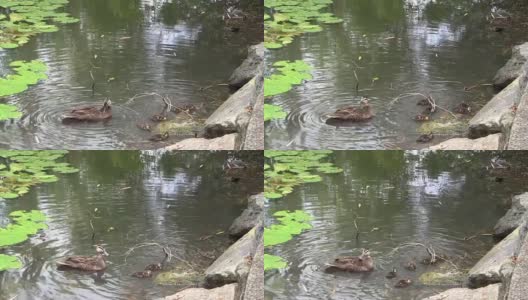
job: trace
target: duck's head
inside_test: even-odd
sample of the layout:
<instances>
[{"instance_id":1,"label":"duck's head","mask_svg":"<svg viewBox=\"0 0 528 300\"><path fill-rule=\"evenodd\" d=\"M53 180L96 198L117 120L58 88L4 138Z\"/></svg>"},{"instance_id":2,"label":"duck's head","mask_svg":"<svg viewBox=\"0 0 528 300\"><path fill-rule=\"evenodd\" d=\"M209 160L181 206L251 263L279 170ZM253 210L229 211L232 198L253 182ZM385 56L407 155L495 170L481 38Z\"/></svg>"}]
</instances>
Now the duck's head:
<instances>
[{"instance_id":1,"label":"duck's head","mask_svg":"<svg viewBox=\"0 0 528 300\"><path fill-rule=\"evenodd\" d=\"M101 109L102 112L105 112L111 110L111 107L112 103L110 99L106 99L103 104L102 108Z\"/></svg>"},{"instance_id":2,"label":"duck's head","mask_svg":"<svg viewBox=\"0 0 528 300\"><path fill-rule=\"evenodd\" d=\"M360 257L363 259L368 258L370 258L370 251L367 249L362 249L362 253Z\"/></svg>"},{"instance_id":3,"label":"duck's head","mask_svg":"<svg viewBox=\"0 0 528 300\"><path fill-rule=\"evenodd\" d=\"M361 105L364 106L369 106L369 98L367 97L362 97L361 101L360 102Z\"/></svg>"},{"instance_id":4,"label":"duck's head","mask_svg":"<svg viewBox=\"0 0 528 300\"><path fill-rule=\"evenodd\" d=\"M96 245L96 250L97 254L105 256L109 256L109 255L104 248L100 245Z\"/></svg>"}]
</instances>

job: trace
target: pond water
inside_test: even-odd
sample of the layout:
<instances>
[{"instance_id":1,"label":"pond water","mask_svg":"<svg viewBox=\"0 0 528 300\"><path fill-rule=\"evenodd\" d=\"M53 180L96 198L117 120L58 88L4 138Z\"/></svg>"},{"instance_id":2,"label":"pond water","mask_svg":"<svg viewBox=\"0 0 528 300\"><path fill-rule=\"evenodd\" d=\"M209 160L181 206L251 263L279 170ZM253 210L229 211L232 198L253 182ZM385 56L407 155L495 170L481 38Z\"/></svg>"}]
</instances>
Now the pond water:
<instances>
[{"instance_id":1,"label":"pond water","mask_svg":"<svg viewBox=\"0 0 528 300\"><path fill-rule=\"evenodd\" d=\"M407 243L421 243L428 246L432 245L437 254L447 258L462 272L468 269L494 245L491 235L487 235L505 211L504 201L516 194L525 192L527 177L517 175L505 176L503 182L498 182L485 170L495 153L466 153L462 152L424 153L393 151L356 151L346 152L336 151L330 160L345 171L341 174L323 176L323 182L306 184L296 188L294 192L282 199L269 201L267 223L272 223L272 213L281 210L303 210L313 216L313 227L283 244L267 248L266 253L278 255L288 261L288 267L280 272L268 272L265 279L266 299L419 299L459 285L457 282L443 285L427 285L419 281L419 276L427 272L456 272L451 264L441 262L435 265L424 265L418 262L429 256L423 247L401 247ZM375 270L367 274L340 273L326 274L323 266L339 256L360 255L362 247L369 249L375 263ZM409 288L399 289L393 287L396 281L405 278L409 278L415 282ZM397 279L390 280L384 277L394 266L398 273ZM414 273L403 268L411 261L416 262L417 269ZM522 156L513 152L507 160ZM356 222L360 234L356 240ZM525 171L528 163L525 158L523 164Z\"/></svg>"},{"instance_id":2,"label":"pond water","mask_svg":"<svg viewBox=\"0 0 528 300\"><path fill-rule=\"evenodd\" d=\"M165 266L166 271L182 264L181 260L198 267L205 267L229 245L230 241L226 234L215 235L226 230L247 204L247 195L262 191L261 159L252 154L236 154L250 164L249 174L236 183L223 176L222 165L230 153L185 152L171 153L126 151L112 152L98 151L94 152L69 152L67 162L80 169L79 173L61 176L57 183L40 185L31 189L30 193L17 199L0 203L0 215L3 226L7 225L4 218L12 211L23 209L40 209L46 214L49 228L19 245L6 247L2 252L15 255L23 261L23 269L0 272L0 299L66 299L153 299L169 295L184 287L156 285L152 279L138 279L131 277L132 273L142 270L146 265L160 262L164 256L162 250L156 246L140 247L126 255L131 248L142 243L157 243L169 247L174 257ZM109 254L107 270L101 278L72 271L58 271L54 261L67 255L95 255L94 243L102 243ZM94 226L95 237L93 241L90 221ZM199 238L210 235L214 236L203 241Z\"/></svg>"},{"instance_id":3,"label":"pond water","mask_svg":"<svg viewBox=\"0 0 528 300\"><path fill-rule=\"evenodd\" d=\"M494 91L489 85L475 86L489 83L497 71L511 55L511 47L525 38L522 30L508 30L499 33L491 30L487 19L491 9L489 1L463 0L459 1L355 0L335 0L328 10L344 20L342 24L324 26L321 33L306 34L282 49L271 51L267 58L268 66L275 61L301 59L313 66L313 79L285 94L273 98L272 103L283 107L288 114L285 120L272 121L267 124L266 137L267 149L416 149L424 146L416 143L420 124L412 119L424 109L415 104L422 98L418 96L405 98L395 102L392 100L405 93L431 94L438 106L452 111L460 102L467 102L475 112L490 99ZM371 122L337 126L326 124L326 115L345 105L357 105L363 96L369 97L375 116ZM463 134L463 118L459 127L447 133L437 132L435 142ZM432 117L437 121L452 117L449 113L439 110Z\"/></svg>"},{"instance_id":4,"label":"pond water","mask_svg":"<svg viewBox=\"0 0 528 300\"><path fill-rule=\"evenodd\" d=\"M0 123L0 144L3 148L26 149L150 149L164 146L148 141L151 134L137 128L136 123L149 121L150 116L161 112L164 106L160 97L153 94L169 97L173 105L192 104L201 107L194 121L199 123L216 109L230 95L227 86L217 85L225 83L233 71L247 55L247 46L262 40L262 29L257 25L244 27L238 32L233 32L224 26L222 18L224 6L222 1L205 0L192 2L147 0L71 0L64 10L80 20L79 24L59 25L59 32L41 34L31 38L28 44L14 50L0 50L0 75L5 76L9 70L8 66L11 61L39 59L47 63L49 79L16 96L6 98L8 103L16 105L25 114L21 119ZM107 123L66 125L61 124L61 116L73 107L86 105L101 104L107 97L113 102L113 118ZM192 131L188 130L172 136L170 142L194 136ZM167 116L179 123L194 123L186 116L176 116L171 113ZM255 8L246 2L243 6L249 10ZM92 85L95 80L95 87L92 92ZM204 91L199 89L211 86Z\"/></svg>"}]
</instances>

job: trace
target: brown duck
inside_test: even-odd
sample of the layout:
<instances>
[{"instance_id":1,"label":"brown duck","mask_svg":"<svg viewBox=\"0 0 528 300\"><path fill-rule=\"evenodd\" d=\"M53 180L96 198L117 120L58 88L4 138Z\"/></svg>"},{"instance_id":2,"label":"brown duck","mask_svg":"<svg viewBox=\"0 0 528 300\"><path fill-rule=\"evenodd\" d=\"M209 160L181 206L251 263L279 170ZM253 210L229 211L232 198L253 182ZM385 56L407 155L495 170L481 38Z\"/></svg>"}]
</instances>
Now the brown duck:
<instances>
[{"instance_id":1,"label":"brown duck","mask_svg":"<svg viewBox=\"0 0 528 300\"><path fill-rule=\"evenodd\" d=\"M87 271L102 271L106 269L106 265L105 256L110 255L106 251L102 246L97 245L96 248L97 255L93 256L74 256L68 257L63 260L56 262L59 268L65 268L82 270Z\"/></svg>"},{"instance_id":2,"label":"brown duck","mask_svg":"<svg viewBox=\"0 0 528 300\"><path fill-rule=\"evenodd\" d=\"M417 138L416 142L421 143L427 143L431 142L434 138L434 136L432 132L429 132L431 133L421 135Z\"/></svg>"},{"instance_id":3,"label":"brown duck","mask_svg":"<svg viewBox=\"0 0 528 300\"><path fill-rule=\"evenodd\" d=\"M150 131L152 130L152 126L148 123L139 123L135 125L137 126L137 127L142 130L146 131Z\"/></svg>"},{"instance_id":4,"label":"brown duck","mask_svg":"<svg viewBox=\"0 0 528 300\"><path fill-rule=\"evenodd\" d=\"M356 256L340 257L335 259L333 263L328 265L326 272L342 271L358 273L359 272L370 272L374 270L373 260L368 250L362 249L362 253L360 256Z\"/></svg>"},{"instance_id":5,"label":"brown duck","mask_svg":"<svg viewBox=\"0 0 528 300\"><path fill-rule=\"evenodd\" d=\"M395 285L396 288L405 288L411 285L412 284L412 280L410 279L402 279L398 281Z\"/></svg>"},{"instance_id":6,"label":"brown duck","mask_svg":"<svg viewBox=\"0 0 528 300\"><path fill-rule=\"evenodd\" d=\"M327 115L328 120L335 120L353 122L360 122L367 121L373 118L373 115L371 107L367 98L363 97L359 106L351 106L343 107L338 109L333 113Z\"/></svg>"},{"instance_id":7,"label":"brown duck","mask_svg":"<svg viewBox=\"0 0 528 300\"><path fill-rule=\"evenodd\" d=\"M160 271L162 268L162 264L160 263L156 263L158 264L151 264L146 266L145 269L145 270L152 271Z\"/></svg>"},{"instance_id":8,"label":"brown duck","mask_svg":"<svg viewBox=\"0 0 528 300\"><path fill-rule=\"evenodd\" d=\"M131 276L138 278L148 278L152 277L153 274L151 270L144 270L146 271L141 271L133 273Z\"/></svg>"},{"instance_id":9,"label":"brown duck","mask_svg":"<svg viewBox=\"0 0 528 300\"><path fill-rule=\"evenodd\" d=\"M112 117L111 105L111 101L108 99L104 101L103 106L85 106L72 109L69 113L65 114L62 118L62 123L83 122L83 121L94 122L107 120Z\"/></svg>"},{"instance_id":10,"label":"brown duck","mask_svg":"<svg viewBox=\"0 0 528 300\"><path fill-rule=\"evenodd\" d=\"M455 107L454 112L460 114L467 115L471 113L471 107L466 103L462 102Z\"/></svg>"},{"instance_id":11,"label":"brown duck","mask_svg":"<svg viewBox=\"0 0 528 300\"><path fill-rule=\"evenodd\" d=\"M415 262L410 262L406 264L405 267L407 270L411 271L415 271L417 267Z\"/></svg>"},{"instance_id":12,"label":"brown duck","mask_svg":"<svg viewBox=\"0 0 528 300\"><path fill-rule=\"evenodd\" d=\"M148 140L155 142L158 142L167 140L169 137L169 133L167 132L163 132L165 133L155 134Z\"/></svg>"}]
</instances>

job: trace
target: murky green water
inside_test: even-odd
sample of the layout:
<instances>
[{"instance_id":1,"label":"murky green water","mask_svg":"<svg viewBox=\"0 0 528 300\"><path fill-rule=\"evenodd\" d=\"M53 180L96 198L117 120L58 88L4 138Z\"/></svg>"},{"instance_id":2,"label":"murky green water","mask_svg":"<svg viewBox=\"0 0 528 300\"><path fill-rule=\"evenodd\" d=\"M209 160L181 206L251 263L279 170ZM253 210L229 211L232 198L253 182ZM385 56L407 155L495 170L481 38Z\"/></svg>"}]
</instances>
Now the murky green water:
<instances>
[{"instance_id":1,"label":"murky green water","mask_svg":"<svg viewBox=\"0 0 528 300\"><path fill-rule=\"evenodd\" d=\"M463 272L468 269L493 246L492 238L488 235L496 222L506 212L503 202L515 194L525 192L527 178L520 171L505 175L503 183L495 182L495 175L486 170L494 153L446 152L440 153L422 153L394 151L357 151L345 152L337 151L332 156L332 162L345 170L342 174L324 176L323 182L302 185L284 199L268 202L268 217L276 211L301 209L314 216L313 227L284 244L267 248L266 252L281 256L289 262L288 267L280 273L268 272L265 279L266 299L419 299L459 285L455 283L444 285L427 285L419 282L418 277L425 272L455 272L451 264L441 262L431 267L418 262L429 256L423 247L409 247L393 252L395 248L406 243L420 243L433 246L437 254L446 257ZM330 263L335 257L361 254L361 248L369 248L377 268L371 273L365 274L344 273L332 275L323 271L325 263ZM386 275L395 266L399 274L398 279L409 278L415 282L412 286L402 289L393 288L396 280L385 279ZM522 157L522 153L502 154L505 158L515 166L523 165L525 173L528 161L514 162ZM418 267L414 273L403 268L409 261L415 261ZM354 220L361 234L357 240Z\"/></svg>"},{"instance_id":2,"label":"murky green water","mask_svg":"<svg viewBox=\"0 0 528 300\"><path fill-rule=\"evenodd\" d=\"M152 279L137 279L130 276L133 272L140 271L148 264L160 262L164 255L156 246L138 248L127 256L127 251L138 244L152 242L168 246L175 257L164 268L168 270L182 264L180 259L199 267L205 267L229 245L229 238L224 233L202 241L200 238L226 230L242 210L249 194L257 193L262 190L261 152L235 154L249 163L250 169L240 181L233 182L224 176L222 166L230 153L186 152L171 153L127 151L111 152L69 152L67 160L81 171L77 174L60 176L59 183L44 184L32 189L30 193L15 200L0 202L0 221L5 227L6 215L12 211L22 209L40 209L46 214L49 229L21 244L7 247L2 253L17 255L24 263L23 269L0 272L0 299L71 299L152 299L172 294L183 286L161 286L154 284ZM94 255L94 243L103 244L110 255L107 259L108 267L101 279L85 274L57 271L55 260L68 255ZM93 224L95 237L93 241L90 220Z\"/></svg>"},{"instance_id":3,"label":"murky green water","mask_svg":"<svg viewBox=\"0 0 528 300\"><path fill-rule=\"evenodd\" d=\"M324 32L304 35L283 49L271 51L267 62L288 59L302 59L314 67L314 79L291 91L273 99L273 103L282 106L289 113L286 119L267 123L266 142L268 149L416 149L424 146L415 142L420 124L414 122L413 117L422 112L422 107L415 106L420 97L405 98L391 104L395 98L404 93L419 93L432 95L440 107L451 110L463 101L469 103L475 111L491 98L493 91L489 86L474 87L469 91L464 91L464 87L489 83L498 69L504 64L510 54L511 46L525 40L524 30L507 30L501 33L491 30L486 18L490 15L491 6L488 1L463 0L459 1L355 0L335 0L329 10L345 21L341 24L324 26ZM339 127L326 124L325 115L344 105L357 105L362 96L368 96L376 116L371 122L360 124L343 124ZM464 132L460 128L453 133L436 135L436 142ZM432 119L437 120L451 116L439 110ZM356 74L360 82L356 92Z\"/></svg>"},{"instance_id":4,"label":"murky green water","mask_svg":"<svg viewBox=\"0 0 528 300\"><path fill-rule=\"evenodd\" d=\"M7 102L20 108L24 114L21 119L0 124L0 145L4 148L29 149L113 149L117 148L150 149L162 146L148 141L150 134L137 128L135 123L148 121L152 115L161 111L163 107L162 99L152 93L168 96L174 105L192 104L203 107L193 121L204 119L228 97L229 92L226 86L215 86L201 92L200 88L225 82L247 54L247 46L262 40L262 30L258 24L244 27L237 33L224 26L222 18L224 6L222 2L206 0L189 2L146 0L70 0L66 11L81 21L77 24L61 25L59 32L39 35L19 49L0 51L0 74L7 74L9 61L39 59L48 65L48 80L17 96L6 98ZM61 124L61 116L72 107L102 103L108 96L113 102L113 119L107 123L66 125ZM170 142L194 136L188 129L179 135L172 136ZM178 123L190 122L185 117L169 114L169 119L176 119ZM249 12L254 5L249 2L241 4ZM92 75L95 81L95 93L92 92ZM143 97L131 99L141 94L150 94Z\"/></svg>"}]
</instances>

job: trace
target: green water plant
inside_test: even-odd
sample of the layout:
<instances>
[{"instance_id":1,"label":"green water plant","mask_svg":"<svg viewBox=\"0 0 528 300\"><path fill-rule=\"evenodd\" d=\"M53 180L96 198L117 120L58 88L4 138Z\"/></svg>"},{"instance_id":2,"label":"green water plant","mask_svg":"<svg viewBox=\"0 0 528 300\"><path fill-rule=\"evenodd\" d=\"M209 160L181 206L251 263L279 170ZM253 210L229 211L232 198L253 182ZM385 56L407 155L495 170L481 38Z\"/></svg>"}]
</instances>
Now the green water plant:
<instances>
[{"instance_id":1,"label":"green water plant","mask_svg":"<svg viewBox=\"0 0 528 300\"><path fill-rule=\"evenodd\" d=\"M16 48L28 42L30 37L40 33L57 31L58 27L53 23L64 24L75 23L80 20L72 17L67 13L59 11L70 1L66 0L0 0L0 8L4 8L0 12L0 48L9 49Z\"/></svg>"},{"instance_id":2,"label":"green water plant","mask_svg":"<svg viewBox=\"0 0 528 300\"><path fill-rule=\"evenodd\" d=\"M19 210L8 214L11 219L11 223L4 228L0 228L0 247L4 247L21 243L27 240L30 235L36 234L39 230L46 229L47 226L44 222L46 218L42 212L38 210L27 211ZM1 254L0 257L0 271L8 269L14 269L22 267L22 264L18 258L14 256Z\"/></svg>"},{"instance_id":3,"label":"green water plant","mask_svg":"<svg viewBox=\"0 0 528 300\"><path fill-rule=\"evenodd\" d=\"M294 211L279 211L274 213L273 216L277 219L278 223L265 228L264 233L264 246L268 247L284 243L292 239L295 235L299 235L305 230L312 228L310 221L312 220L312 216L301 210ZM264 261L265 270L283 268L287 265L285 260L278 256L266 254Z\"/></svg>"},{"instance_id":4,"label":"green water plant","mask_svg":"<svg viewBox=\"0 0 528 300\"><path fill-rule=\"evenodd\" d=\"M29 191L30 187L40 183L55 182L59 178L53 173L66 174L78 172L78 170L67 163L57 161L65 155L67 151L48 150L38 151L15 151L1 150L0 155L1 160L0 167L0 198L7 199L12 199L17 198L21 195L25 194Z\"/></svg>"},{"instance_id":5,"label":"green water plant","mask_svg":"<svg viewBox=\"0 0 528 300\"><path fill-rule=\"evenodd\" d=\"M312 68L309 64L301 60L296 60L294 61L278 61L273 64L273 74L269 77L265 78L264 83L264 97L270 97L284 93L285 93L292 89L296 85L300 85L305 80L311 80L312 78L311 72ZM282 119L288 115L280 106L269 104L264 104L264 120L267 121L275 119Z\"/></svg>"},{"instance_id":6,"label":"green water plant","mask_svg":"<svg viewBox=\"0 0 528 300\"><path fill-rule=\"evenodd\" d=\"M343 22L343 20L334 16L331 12L323 12L334 0L265 0L264 4L268 11L264 16L264 44L267 49L277 49L282 47L291 43L295 37L305 33L322 31L321 24L335 24Z\"/></svg>"},{"instance_id":7,"label":"green water plant","mask_svg":"<svg viewBox=\"0 0 528 300\"><path fill-rule=\"evenodd\" d=\"M47 69L45 64L39 60L33 60L31 61L15 61L9 64L13 70L13 74L8 75L4 78L0 78L0 97L9 96L25 91L29 86L38 83L39 80L47 79L46 71ZM18 118L22 116L22 113L18 110L16 106L7 104L0 104L0 121L14 118Z\"/></svg>"},{"instance_id":8,"label":"green water plant","mask_svg":"<svg viewBox=\"0 0 528 300\"><path fill-rule=\"evenodd\" d=\"M265 197L269 199L278 199L292 192L294 187L300 184L314 182L318 182L322 180L321 174L335 174L344 171L327 160L332 151L328 150L302 151L285 151L265 150L264 155L268 159L264 167L265 171L265 188L264 186Z\"/></svg>"},{"instance_id":9,"label":"green water plant","mask_svg":"<svg viewBox=\"0 0 528 300\"><path fill-rule=\"evenodd\" d=\"M278 256L269 254L265 253L267 254L264 254L264 270L266 271L274 269L281 269L286 267L287 265L287 261L282 258Z\"/></svg>"}]
</instances>

